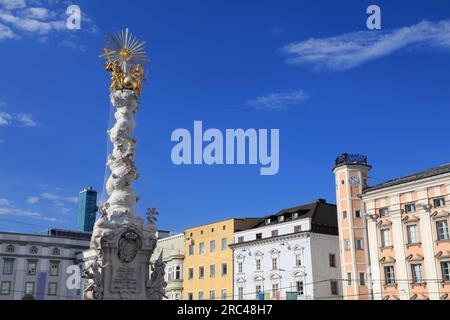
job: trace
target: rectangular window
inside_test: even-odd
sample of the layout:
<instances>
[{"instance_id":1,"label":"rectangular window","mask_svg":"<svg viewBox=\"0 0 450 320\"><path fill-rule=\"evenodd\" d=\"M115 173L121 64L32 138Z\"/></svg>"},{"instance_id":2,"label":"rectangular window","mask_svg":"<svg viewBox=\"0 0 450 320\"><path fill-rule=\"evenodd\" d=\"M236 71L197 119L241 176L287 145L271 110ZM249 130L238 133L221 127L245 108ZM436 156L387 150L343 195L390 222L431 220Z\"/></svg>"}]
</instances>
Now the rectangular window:
<instances>
[{"instance_id":1,"label":"rectangular window","mask_svg":"<svg viewBox=\"0 0 450 320\"><path fill-rule=\"evenodd\" d=\"M181 280L182 276L182 271L181 266L175 266L174 269L174 274L173 279L176 280Z\"/></svg>"},{"instance_id":2,"label":"rectangular window","mask_svg":"<svg viewBox=\"0 0 450 320\"><path fill-rule=\"evenodd\" d=\"M34 284L35 286L34 282L27 282L25 286L25 295L34 295Z\"/></svg>"},{"instance_id":3,"label":"rectangular window","mask_svg":"<svg viewBox=\"0 0 450 320\"><path fill-rule=\"evenodd\" d=\"M198 295L198 299L200 300L204 300L204 292L203 291L199 291Z\"/></svg>"},{"instance_id":4,"label":"rectangular window","mask_svg":"<svg viewBox=\"0 0 450 320\"><path fill-rule=\"evenodd\" d=\"M193 279L194 275L194 273L193 268L189 268L188 271L188 278L189 280Z\"/></svg>"},{"instance_id":5,"label":"rectangular window","mask_svg":"<svg viewBox=\"0 0 450 320\"><path fill-rule=\"evenodd\" d=\"M167 272L168 276L168 281L172 281L173 279L173 268L171 267L169 267Z\"/></svg>"},{"instance_id":6,"label":"rectangular window","mask_svg":"<svg viewBox=\"0 0 450 320\"><path fill-rule=\"evenodd\" d=\"M296 226L294 226L294 233L297 233L302 231L302 226L300 225Z\"/></svg>"},{"instance_id":7,"label":"rectangular window","mask_svg":"<svg viewBox=\"0 0 450 320\"><path fill-rule=\"evenodd\" d=\"M188 294L188 300L193 300L193 294L194 293L190 292Z\"/></svg>"},{"instance_id":8,"label":"rectangular window","mask_svg":"<svg viewBox=\"0 0 450 320\"><path fill-rule=\"evenodd\" d=\"M213 264L214 265L210 265L210 277L213 278L214 278L216 273L215 269L215 265Z\"/></svg>"},{"instance_id":9,"label":"rectangular window","mask_svg":"<svg viewBox=\"0 0 450 320\"><path fill-rule=\"evenodd\" d=\"M446 282L450 282L450 261L445 261L447 262L442 262L441 265L443 281Z\"/></svg>"},{"instance_id":10,"label":"rectangular window","mask_svg":"<svg viewBox=\"0 0 450 320\"><path fill-rule=\"evenodd\" d=\"M48 295L51 296L56 296L57 294L57 283L49 283L48 286Z\"/></svg>"},{"instance_id":11,"label":"rectangular window","mask_svg":"<svg viewBox=\"0 0 450 320\"><path fill-rule=\"evenodd\" d=\"M387 207L383 207L385 208L381 208L380 207L379 212L380 217L385 217L389 216L389 211Z\"/></svg>"},{"instance_id":12,"label":"rectangular window","mask_svg":"<svg viewBox=\"0 0 450 320\"><path fill-rule=\"evenodd\" d=\"M221 268L222 272L221 273L222 276L226 276L227 274L227 263L222 263Z\"/></svg>"},{"instance_id":13,"label":"rectangular window","mask_svg":"<svg viewBox=\"0 0 450 320\"><path fill-rule=\"evenodd\" d=\"M296 265L297 267L301 267L302 265L302 256L301 254L297 254L296 257Z\"/></svg>"},{"instance_id":14,"label":"rectangular window","mask_svg":"<svg viewBox=\"0 0 450 320\"><path fill-rule=\"evenodd\" d=\"M365 286L366 284L365 275L366 274L362 272L360 273L359 274L359 285L361 286Z\"/></svg>"},{"instance_id":15,"label":"rectangular window","mask_svg":"<svg viewBox=\"0 0 450 320\"><path fill-rule=\"evenodd\" d=\"M339 293L338 286L338 282L335 280L330 280L330 284L331 292L332 295L338 295Z\"/></svg>"},{"instance_id":16,"label":"rectangular window","mask_svg":"<svg viewBox=\"0 0 450 320\"><path fill-rule=\"evenodd\" d=\"M202 242L203 243L199 243L199 254L204 254L205 250L205 244Z\"/></svg>"},{"instance_id":17,"label":"rectangular window","mask_svg":"<svg viewBox=\"0 0 450 320\"><path fill-rule=\"evenodd\" d=\"M242 236L240 237L238 237L238 243L243 243L244 241L244 237Z\"/></svg>"},{"instance_id":18,"label":"rectangular window","mask_svg":"<svg viewBox=\"0 0 450 320\"><path fill-rule=\"evenodd\" d=\"M388 285L395 284L395 274L394 267L392 266L386 266L388 267L384 267L385 280L385 284Z\"/></svg>"},{"instance_id":19,"label":"rectangular window","mask_svg":"<svg viewBox=\"0 0 450 320\"><path fill-rule=\"evenodd\" d=\"M50 276L58 276L59 274L59 263L55 262L51 262L50 265Z\"/></svg>"},{"instance_id":20,"label":"rectangular window","mask_svg":"<svg viewBox=\"0 0 450 320\"><path fill-rule=\"evenodd\" d=\"M304 285L303 281L298 281L296 282L297 294L299 296L303 296L304 294Z\"/></svg>"},{"instance_id":21,"label":"rectangular window","mask_svg":"<svg viewBox=\"0 0 450 320\"><path fill-rule=\"evenodd\" d=\"M349 239L345 239L344 242L344 247L346 251L350 251L350 241Z\"/></svg>"},{"instance_id":22,"label":"rectangular window","mask_svg":"<svg viewBox=\"0 0 450 320\"><path fill-rule=\"evenodd\" d=\"M446 220L436 221L436 226L438 238L438 240L448 240L450 239L448 225L448 221Z\"/></svg>"},{"instance_id":23,"label":"rectangular window","mask_svg":"<svg viewBox=\"0 0 450 320\"><path fill-rule=\"evenodd\" d=\"M420 242L419 240L419 236L418 225L416 224L412 225L408 225L407 227L407 230L408 244L416 244Z\"/></svg>"},{"instance_id":24,"label":"rectangular window","mask_svg":"<svg viewBox=\"0 0 450 320\"><path fill-rule=\"evenodd\" d=\"M423 283L423 272L422 265L420 264L413 264L411 265L412 277L413 283Z\"/></svg>"},{"instance_id":25,"label":"rectangular window","mask_svg":"<svg viewBox=\"0 0 450 320\"><path fill-rule=\"evenodd\" d=\"M227 241L226 237L225 239L224 237L221 241L221 250L224 251L228 248Z\"/></svg>"},{"instance_id":26,"label":"rectangular window","mask_svg":"<svg viewBox=\"0 0 450 320\"><path fill-rule=\"evenodd\" d=\"M261 271L261 259L256 259L256 271Z\"/></svg>"},{"instance_id":27,"label":"rectangular window","mask_svg":"<svg viewBox=\"0 0 450 320\"><path fill-rule=\"evenodd\" d=\"M343 219L347 219L347 211L343 211L342 213L342 217Z\"/></svg>"},{"instance_id":28,"label":"rectangular window","mask_svg":"<svg viewBox=\"0 0 450 320\"><path fill-rule=\"evenodd\" d=\"M210 243L210 252L215 252L216 248L216 242L215 240L211 240Z\"/></svg>"},{"instance_id":29,"label":"rectangular window","mask_svg":"<svg viewBox=\"0 0 450 320\"><path fill-rule=\"evenodd\" d=\"M14 260L9 259L5 259L4 262L3 270L3 274L8 275L9 275L13 274Z\"/></svg>"},{"instance_id":30,"label":"rectangular window","mask_svg":"<svg viewBox=\"0 0 450 320\"><path fill-rule=\"evenodd\" d=\"M221 299L223 300L227 300L227 289L222 289L221 292Z\"/></svg>"},{"instance_id":31,"label":"rectangular window","mask_svg":"<svg viewBox=\"0 0 450 320\"><path fill-rule=\"evenodd\" d=\"M360 210L355 210L355 217L357 218L361 218L362 217L361 212Z\"/></svg>"},{"instance_id":32,"label":"rectangular window","mask_svg":"<svg viewBox=\"0 0 450 320\"><path fill-rule=\"evenodd\" d=\"M189 245L189 254L190 256L194 255L194 244L190 244L192 245Z\"/></svg>"},{"instance_id":33,"label":"rectangular window","mask_svg":"<svg viewBox=\"0 0 450 320\"><path fill-rule=\"evenodd\" d=\"M434 199L433 202L433 206L436 208L444 207L445 205L445 198L441 197L441 198Z\"/></svg>"},{"instance_id":34,"label":"rectangular window","mask_svg":"<svg viewBox=\"0 0 450 320\"><path fill-rule=\"evenodd\" d=\"M356 239L356 248L357 250L361 250L365 249L363 247L363 240L361 239Z\"/></svg>"},{"instance_id":35,"label":"rectangular window","mask_svg":"<svg viewBox=\"0 0 450 320\"><path fill-rule=\"evenodd\" d=\"M259 300L259 296L262 291L262 286L260 285L256 285L255 288L255 297L258 301Z\"/></svg>"},{"instance_id":36,"label":"rectangular window","mask_svg":"<svg viewBox=\"0 0 450 320\"><path fill-rule=\"evenodd\" d=\"M204 277L204 268L205 267L201 266L199 268L199 279L203 279Z\"/></svg>"},{"instance_id":37,"label":"rectangular window","mask_svg":"<svg viewBox=\"0 0 450 320\"><path fill-rule=\"evenodd\" d=\"M272 284L272 297L273 299L277 299L278 297L279 284Z\"/></svg>"},{"instance_id":38,"label":"rectangular window","mask_svg":"<svg viewBox=\"0 0 450 320\"><path fill-rule=\"evenodd\" d=\"M36 275L36 265L37 265L35 261L28 261L27 273L29 276Z\"/></svg>"},{"instance_id":39,"label":"rectangular window","mask_svg":"<svg viewBox=\"0 0 450 320\"><path fill-rule=\"evenodd\" d=\"M381 232L381 239L382 247L388 247L392 246L391 238L391 234L390 229L382 229Z\"/></svg>"},{"instance_id":40,"label":"rectangular window","mask_svg":"<svg viewBox=\"0 0 450 320\"><path fill-rule=\"evenodd\" d=\"M335 268L336 266L336 255L334 254L329 254L329 263L330 267Z\"/></svg>"},{"instance_id":41,"label":"rectangular window","mask_svg":"<svg viewBox=\"0 0 450 320\"><path fill-rule=\"evenodd\" d=\"M244 288L242 287L238 287L238 300L244 300Z\"/></svg>"},{"instance_id":42,"label":"rectangular window","mask_svg":"<svg viewBox=\"0 0 450 320\"><path fill-rule=\"evenodd\" d=\"M348 273L347 274L347 282L348 286L351 286L352 284L352 273L350 272Z\"/></svg>"},{"instance_id":43,"label":"rectangular window","mask_svg":"<svg viewBox=\"0 0 450 320\"><path fill-rule=\"evenodd\" d=\"M405 212L407 213L411 213L416 211L416 207L415 203L408 203L410 204L406 204L405 207Z\"/></svg>"},{"instance_id":44,"label":"rectangular window","mask_svg":"<svg viewBox=\"0 0 450 320\"><path fill-rule=\"evenodd\" d=\"M261 240L262 238L262 233L257 233L256 236L256 240Z\"/></svg>"},{"instance_id":45,"label":"rectangular window","mask_svg":"<svg viewBox=\"0 0 450 320\"><path fill-rule=\"evenodd\" d=\"M238 264L238 272L241 273L243 272L243 264L244 263L240 262Z\"/></svg>"},{"instance_id":46,"label":"rectangular window","mask_svg":"<svg viewBox=\"0 0 450 320\"><path fill-rule=\"evenodd\" d=\"M11 282L3 282L1 283L1 287L0 294L3 295L9 295L11 290Z\"/></svg>"},{"instance_id":47,"label":"rectangular window","mask_svg":"<svg viewBox=\"0 0 450 320\"><path fill-rule=\"evenodd\" d=\"M277 237L278 235L278 230L272 230L271 233L272 237Z\"/></svg>"},{"instance_id":48,"label":"rectangular window","mask_svg":"<svg viewBox=\"0 0 450 320\"><path fill-rule=\"evenodd\" d=\"M272 258L272 270L278 270L278 259L276 258Z\"/></svg>"},{"instance_id":49,"label":"rectangular window","mask_svg":"<svg viewBox=\"0 0 450 320\"><path fill-rule=\"evenodd\" d=\"M210 290L210 300L215 300L216 299L215 290Z\"/></svg>"}]
</instances>

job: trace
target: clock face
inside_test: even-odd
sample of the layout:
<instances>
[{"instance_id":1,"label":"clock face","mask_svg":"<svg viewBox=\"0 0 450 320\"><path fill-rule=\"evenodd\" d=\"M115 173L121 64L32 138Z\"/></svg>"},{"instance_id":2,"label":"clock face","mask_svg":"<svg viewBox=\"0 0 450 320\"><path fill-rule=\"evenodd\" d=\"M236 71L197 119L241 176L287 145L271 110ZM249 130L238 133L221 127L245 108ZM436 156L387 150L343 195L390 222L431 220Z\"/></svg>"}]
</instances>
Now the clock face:
<instances>
[{"instance_id":1,"label":"clock face","mask_svg":"<svg viewBox=\"0 0 450 320\"><path fill-rule=\"evenodd\" d=\"M360 179L358 178L360 177L353 176L352 177L351 176L349 180L350 184L350 185L355 187L360 185L361 183Z\"/></svg>"}]
</instances>

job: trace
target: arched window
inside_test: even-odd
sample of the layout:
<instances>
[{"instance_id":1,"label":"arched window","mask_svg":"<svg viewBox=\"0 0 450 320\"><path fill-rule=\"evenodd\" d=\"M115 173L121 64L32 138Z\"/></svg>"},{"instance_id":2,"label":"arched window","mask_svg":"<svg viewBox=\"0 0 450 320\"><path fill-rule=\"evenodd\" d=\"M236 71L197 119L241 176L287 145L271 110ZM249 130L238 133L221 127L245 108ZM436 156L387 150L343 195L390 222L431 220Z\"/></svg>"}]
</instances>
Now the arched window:
<instances>
[{"instance_id":1,"label":"arched window","mask_svg":"<svg viewBox=\"0 0 450 320\"><path fill-rule=\"evenodd\" d=\"M53 248L52 251L52 255L60 255L60 249L58 248Z\"/></svg>"},{"instance_id":2,"label":"arched window","mask_svg":"<svg viewBox=\"0 0 450 320\"><path fill-rule=\"evenodd\" d=\"M38 252L38 248L34 246L30 248L30 254L37 254Z\"/></svg>"},{"instance_id":3,"label":"arched window","mask_svg":"<svg viewBox=\"0 0 450 320\"><path fill-rule=\"evenodd\" d=\"M6 252L10 253L14 253L15 251L15 247L12 245L8 245L6 248Z\"/></svg>"}]
</instances>

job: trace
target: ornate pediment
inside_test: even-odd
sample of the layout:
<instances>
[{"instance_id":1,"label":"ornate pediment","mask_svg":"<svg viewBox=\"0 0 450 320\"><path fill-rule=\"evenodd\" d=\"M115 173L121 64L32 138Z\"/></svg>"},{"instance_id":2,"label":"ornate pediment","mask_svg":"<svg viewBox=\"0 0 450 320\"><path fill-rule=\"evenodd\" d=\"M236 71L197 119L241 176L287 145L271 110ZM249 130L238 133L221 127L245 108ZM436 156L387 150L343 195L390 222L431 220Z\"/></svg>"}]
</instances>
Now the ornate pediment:
<instances>
[{"instance_id":1,"label":"ornate pediment","mask_svg":"<svg viewBox=\"0 0 450 320\"><path fill-rule=\"evenodd\" d=\"M410 215L406 215L406 216L402 218L402 222L407 223L417 222L420 221L420 218L416 216Z\"/></svg>"},{"instance_id":2,"label":"ornate pediment","mask_svg":"<svg viewBox=\"0 0 450 320\"><path fill-rule=\"evenodd\" d=\"M408 256L407 255L406 260L410 262L423 261L424 259L424 257L418 254L412 255L414 254L412 254Z\"/></svg>"},{"instance_id":3,"label":"ornate pediment","mask_svg":"<svg viewBox=\"0 0 450 320\"><path fill-rule=\"evenodd\" d=\"M390 256L386 257L384 257L379 260L380 263L383 264L388 264L395 263L396 261L396 259Z\"/></svg>"},{"instance_id":4,"label":"ornate pediment","mask_svg":"<svg viewBox=\"0 0 450 320\"><path fill-rule=\"evenodd\" d=\"M262 257L264 254L260 251L259 250L255 252L255 256L258 257Z\"/></svg>"},{"instance_id":5,"label":"ornate pediment","mask_svg":"<svg viewBox=\"0 0 450 320\"><path fill-rule=\"evenodd\" d=\"M305 248L297 244L297 245L294 246L293 250L296 251L303 251Z\"/></svg>"},{"instance_id":6,"label":"ornate pediment","mask_svg":"<svg viewBox=\"0 0 450 320\"><path fill-rule=\"evenodd\" d=\"M384 220L380 220L377 224L377 226L382 227L387 226L391 226L393 224L390 220L386 219L382 219Z\"/></svg>"},{"instance_id":7,"label":"ornate pediment","mask_svg":"<svg viewBox=\"0 0 450 320\"><path fill-rule=\"evenodd\" d=\"M434 219L444 218L448 218L450 216L450 212L445 210L436 210L431 213L431 217Z\"/></svg>"}]
</instances>

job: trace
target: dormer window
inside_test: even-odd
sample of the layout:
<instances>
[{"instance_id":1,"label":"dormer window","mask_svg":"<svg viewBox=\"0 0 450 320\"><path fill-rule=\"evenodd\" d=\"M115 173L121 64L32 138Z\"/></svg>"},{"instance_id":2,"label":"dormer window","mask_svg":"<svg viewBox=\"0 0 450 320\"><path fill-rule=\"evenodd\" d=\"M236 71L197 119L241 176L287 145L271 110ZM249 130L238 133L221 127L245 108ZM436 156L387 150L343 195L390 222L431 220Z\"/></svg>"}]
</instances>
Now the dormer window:
<instances>
[{"instance_id":1,"label":"dormer window","mask_svg":"<svg viewBox=\"0 0 450 320\"><path fill-rule=\"evenodd\" d=\"M292 214L292 218L293 220L298 218L298 213L296 212Z\"/></svg>"},{"instance_id":2,"label":"dormer window","mask_svg":"<svg viewBox=\"0 0 450 320\"><path fill-rule=\"evenodd\" d=\"M278 222L284 222L284 216L282 215L278 217Z\"/></svg>"},{"instance_id":3,"label":"dormer window","mask_svg":"<svg viewBox=\"0 0 450 320\"><path fill-rule=\"evenodd\" d=\"M271 223L271 219L269 218L265 220L265 224L268 225Z\"/></svg>"}]
</instances>

